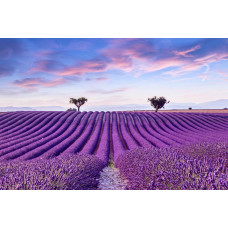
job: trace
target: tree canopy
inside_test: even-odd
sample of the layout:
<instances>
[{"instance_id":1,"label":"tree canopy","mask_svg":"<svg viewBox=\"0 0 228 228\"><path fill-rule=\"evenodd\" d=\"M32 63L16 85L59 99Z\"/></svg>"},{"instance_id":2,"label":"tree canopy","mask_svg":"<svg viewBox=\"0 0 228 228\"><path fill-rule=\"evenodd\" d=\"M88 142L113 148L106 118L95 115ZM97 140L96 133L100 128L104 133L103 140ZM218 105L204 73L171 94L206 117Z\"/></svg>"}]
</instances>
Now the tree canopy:
<instances>
[{"instance_id":1,"label":"tree canopy","mask_svg":"<svg viewBox=\"0 0 228 228\"><path fill-rule=\"evenodd\" d=\"M163 97L158 97L154 96L153 98L148 98L148 101L152 104L150 105L154 107L156 112L160 109L161 109L162 107L163 109L165 104L170 102L171 101L167 101L167 99L162 96Z\"/></svg>"},{"instance_id":2,"label":"tree canopy","mask_svg":"<svg viewBox=\"0 0 228 228\"><path fill-rule=\"evenodd\" d=\"M86 101L87 103L88 99L84 97L81 97L77 99L73 98L70 98L70 103L74 104L74 106L75 104L78 110L79 111L80 111L80 107L85 104Z\"/></svg>"}]
</instances>

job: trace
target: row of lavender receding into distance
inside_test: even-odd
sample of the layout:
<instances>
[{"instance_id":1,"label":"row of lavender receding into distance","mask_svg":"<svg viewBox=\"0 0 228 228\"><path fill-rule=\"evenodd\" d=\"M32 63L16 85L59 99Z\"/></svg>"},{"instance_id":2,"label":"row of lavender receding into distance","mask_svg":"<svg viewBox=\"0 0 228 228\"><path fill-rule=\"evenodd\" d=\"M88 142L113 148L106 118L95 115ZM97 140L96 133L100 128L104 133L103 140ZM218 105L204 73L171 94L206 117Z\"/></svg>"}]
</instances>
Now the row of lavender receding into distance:
<instances>
[{"instance_id":1,"label":"row of lavender receding into distance","mask_svg":"<svg viewBox=\"0 0 228 228\"><path fill-rule=\"evenodd\" d=\"M0 114L0 161L22 161L29 160L46 159L65 156L75 154L95 155L107 164L111 161L116 161L119 155L126 151L141 147L163 148L197 143L203 141L224 140L228 140L228 114L209 113L205 114L195 113L169 113L135 112L12 112Z\"/></svg>"}]
</instances>

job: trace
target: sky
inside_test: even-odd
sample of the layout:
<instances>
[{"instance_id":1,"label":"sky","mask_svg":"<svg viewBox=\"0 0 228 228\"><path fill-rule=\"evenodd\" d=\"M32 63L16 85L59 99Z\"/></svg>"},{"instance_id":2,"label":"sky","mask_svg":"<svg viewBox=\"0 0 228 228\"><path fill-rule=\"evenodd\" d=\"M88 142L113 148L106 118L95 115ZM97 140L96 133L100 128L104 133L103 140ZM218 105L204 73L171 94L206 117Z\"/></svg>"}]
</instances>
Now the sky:
<instances>
[{"instance_id":1,"label":"sky","mask_svg":"<svg viewBox=\"0 0 228 228\"><path fill-rule=\"evenodd\" d=\"M164 38L138 39L109 39L93 38L83 39L79 38L71 39L0 39L0 107L11 106L23 107L34 106L53 106L74 107L68 103L70 97L76 98L84 96L88 99L87 106L94 106L113 105L148 104L147 99L154 96L163 96L175 103L185 103L189 102L198 103L223 99L228 99L228 39L189 39L185 38L173 39Z\"/></svg>"}]
</instances>

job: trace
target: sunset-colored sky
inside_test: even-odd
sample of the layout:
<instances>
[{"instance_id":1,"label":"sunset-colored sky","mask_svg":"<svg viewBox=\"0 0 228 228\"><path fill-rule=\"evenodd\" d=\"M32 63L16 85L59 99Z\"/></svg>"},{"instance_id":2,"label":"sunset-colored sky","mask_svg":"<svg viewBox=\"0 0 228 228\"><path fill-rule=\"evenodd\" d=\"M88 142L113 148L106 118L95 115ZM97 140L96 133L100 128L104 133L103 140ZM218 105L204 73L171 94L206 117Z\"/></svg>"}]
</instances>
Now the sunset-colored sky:
<instances>
[{"instance_id":1,"label":"sunset-colored sky","mask_svg":"<svg viewBox=\"0 0 228 228\"><path fill-rule=\"evenodd\" d=\"M172 102L178 103L183 102L203 102L221 99L228 99L228 39L0 39L0 106L59 106L70 107L69 98L84 96L89 100L87 106L141 104L147 104L147 97L158 96L164 96Z\"/></svg>"}]
</instances>

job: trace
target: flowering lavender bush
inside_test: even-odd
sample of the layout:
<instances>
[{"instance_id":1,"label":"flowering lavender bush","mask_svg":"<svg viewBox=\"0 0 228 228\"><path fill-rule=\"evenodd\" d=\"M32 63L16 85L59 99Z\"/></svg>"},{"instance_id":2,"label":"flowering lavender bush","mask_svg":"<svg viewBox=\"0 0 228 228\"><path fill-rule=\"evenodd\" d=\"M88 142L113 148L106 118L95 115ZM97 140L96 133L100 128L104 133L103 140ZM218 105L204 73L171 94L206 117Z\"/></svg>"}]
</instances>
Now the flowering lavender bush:
<instances>
[{"instance_id":1,"label":"flowering lavender bush","mask_svg":"<svg viewBox=\"0 0 228 228\"><path fill-rule=\"evenodd\" d=\"M228 189L228 170L227 168L228 142L218 142L210 143L204 142L206 143L200 143L193 145L189 145L159 149L153 148L140 148L129 151L119 156L115 164L120 171L122 176L128 180L128 185L127 189L139 190L142 189L177 189L175 190L181 189L198 190L202 189L217 190Z\"/></svg>"},{"instance_id":2,"label":"flowering lavender bush","mask_svg":"<svg viewBox=\"0 0 228 228\"><path fill-rule=\"evenodd\" d=\"M15 190L83 190L96 189L98 184L98 179L101 171L105 166L103 162L99 159L93 155L74 155L61 158L56 158L48 160L46 159L42 159L34 161L15 162L8 162L0 163L0 190L8 190L10 189Z\"/></svg>"}]
</instances>

